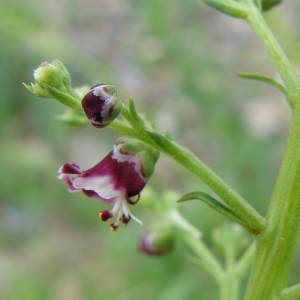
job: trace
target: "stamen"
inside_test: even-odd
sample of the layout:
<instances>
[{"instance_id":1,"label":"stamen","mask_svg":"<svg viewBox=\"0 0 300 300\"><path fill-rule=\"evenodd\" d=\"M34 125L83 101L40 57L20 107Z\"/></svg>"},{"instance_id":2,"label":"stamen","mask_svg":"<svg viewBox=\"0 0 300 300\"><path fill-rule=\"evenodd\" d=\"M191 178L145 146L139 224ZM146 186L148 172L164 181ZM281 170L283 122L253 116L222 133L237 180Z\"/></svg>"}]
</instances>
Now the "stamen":
<instances>
[{"instance_id":1,"label":"stamen","mask_svg":"<svg viewBox=\"0 0 300 300\"><path fill-rule=\"evenodd\" d=\"M120 219L121 222L127 225L131 219L131 218L130 214L129 216L125 216L123 213L123 215Z\"/></svg>"},{"instance_id":2,"label":"stamen","mask_svg":"<svg viewBox=\"0 0 300 300\"><path fill-rule=\"evenodd\" d=\"M127 200L125 195L121 195L116 201L114 206L112 210L108 211L101 211L99 214L100 220L105 221L113 217L115 217L115 222L111 224L110 223L110 228L112 231L116 231L119 227L121 222L127 225L130 221L132 219L134 220L142 226L142 222L133 215L131 213L127 205Z\"/></svg>"},{"instance_id":3,"label":"stamen","mask_svg":"<svg viewBox=\"0 0 300 300\"><path fill-rule=\"evenodd\" d=\"M131 213L125 201L124 203L123 201L122 206L124 215L128 216L129 217L134 220L141 225L143 225L143 223L137 218L132 214Z\"/></svg>"},{"instance_id":4,"label":"stamen","mask_svg":"<svg viewBox=\"0 0 300 300\"><path fill-rule=\"evenodd\" d=\"M99 216L102 221L106 221L114 216L114 214L110 211L101 211L99 214Z\"/></svg>"},{"instance_id":5,"label":"stamen","mask_svg":"<svg viewBox=\"0 0 300 300\"><path fill-rule=\"evenodd\" d=\"M113 222L110 226L110 230L114 232L117 231L117 230L119 226L114 224Z\"/></svg>"}]
</instances>

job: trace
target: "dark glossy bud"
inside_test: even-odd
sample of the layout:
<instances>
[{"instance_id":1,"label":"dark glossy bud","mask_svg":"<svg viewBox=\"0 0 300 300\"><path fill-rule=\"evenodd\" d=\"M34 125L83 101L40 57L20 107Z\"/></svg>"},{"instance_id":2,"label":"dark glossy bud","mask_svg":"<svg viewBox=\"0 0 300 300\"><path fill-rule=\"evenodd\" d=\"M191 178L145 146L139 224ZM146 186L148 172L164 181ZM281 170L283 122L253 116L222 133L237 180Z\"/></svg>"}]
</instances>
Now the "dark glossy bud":
<instances>
[{"instance_id":1,"label":"dark glossy bud","mask_svg":"<svg viewBox=\"0 0 300 300\"><path fill-rule=\"evenodd\" d=\"M101 83L96 85L92 87L88 94L85 95L81 103L85 113L87 117L95 127L104 127L108 125L118 116L121 111L122 105L118 95L114 87L112 86Z\"/></svg>"}]
</instances>

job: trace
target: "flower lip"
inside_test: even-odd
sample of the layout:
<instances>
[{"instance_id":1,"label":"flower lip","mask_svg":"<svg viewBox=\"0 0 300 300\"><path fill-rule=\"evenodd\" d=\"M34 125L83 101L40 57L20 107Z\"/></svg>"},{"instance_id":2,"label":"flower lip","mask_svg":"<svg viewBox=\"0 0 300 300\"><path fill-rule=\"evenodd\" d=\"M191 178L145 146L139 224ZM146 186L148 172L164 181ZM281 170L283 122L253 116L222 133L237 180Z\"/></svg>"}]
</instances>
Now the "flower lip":
<instances>
[{"instance_id":1,"label":"flower lip","mask_svg":"<svg viewBox=\"0 0 300 300\"><path fill-rule=\"evenodd\" d=\"M59 173L74 174L80 174L82 173L79 167L75 164L74 164L67 163L63 165L58 171Z\"/></svg>"}]
</instances>

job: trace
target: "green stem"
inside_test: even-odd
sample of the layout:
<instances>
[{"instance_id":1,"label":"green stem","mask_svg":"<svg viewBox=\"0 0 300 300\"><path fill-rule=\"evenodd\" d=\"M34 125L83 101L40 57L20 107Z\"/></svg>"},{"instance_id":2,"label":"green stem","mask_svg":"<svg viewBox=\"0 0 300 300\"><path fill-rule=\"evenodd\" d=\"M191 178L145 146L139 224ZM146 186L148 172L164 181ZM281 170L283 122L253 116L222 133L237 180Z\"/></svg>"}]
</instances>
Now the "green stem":
<instances>
[{"instance_id":1,"label":"green stem","mask_svg":"<svg viewBox=\"0 0 300 300\"><path fill-rule=\"evenodd\" d=\"M174 142L170 141L162 135L156 134L165 144L159 148L159 150L170 156L179 163L189 170L209 186L237 215L247 220L249 227L248 229L255 233L261 232L265 226L265 221L254 208L235 191L198 158L191 152L187 149Z\"/></svg>"},{"instance_id":2,"label":"green stem","mask_svg":"<svg viewBox=\"0 0 300 300\"><path fill-rule=\"evenodd\" d=\"M204 182L239 216L246 220L249 225L248 229L253 233L257 234L263 230L265 226L265 221L253 207L234 190L219 177L207 166L191 152L187 149L172 141L171 141L164 136L156 132L137 130L115 120L109 126L122 134L137 138L165 153L189 170Z\"/></svg>"},{"instance_id":3,"label":"green stem","mask_svg":"<svg viewBox=\"0 0 300 300\"><path fill-rule=\"evenodd\" d=\"M238 295L240 279L237 275L235 271L235 263L236 265L235 256L236 256L235 249L236 245L230 242L226 242L224 246L225 260L226 269L223 276L221 277L219 281L220 291L220 299L225 300L236 300L238 299Z\"/></svg>"},{"instance_id":4,"label":"green stem","mask_svg":"<svg viewBox=\"0 0 300 300\"><path fill-rule=\"evenodd\" d=\"M225 274L222 277L219 281L220 291L220 299L223 300L238 300L239 282L239 278L234 274L233 270L226 270Z\"/></svg>"},{"instance_id":5,"label":"green stem","mask_svg":"<svg viewBox=\"0 0 300 300\"><path fill-rule=\"evenodd\" d=\"M286 285L291 264L300 228L300 220L299 216L300 206L300 187L299 183L300 173L300 93L300 81L292 66L268 27L265 21L258 11L253 10L246 19L266 48L274 63L288 91L288 99L291 105L293 113L291 130L287 146L267 215L267 228L257 238L256 252L248 285L246 295L246 299L253 300L266 300L280 298L280 294Z\"/></svg>"},{"instance_id":6,"label":"green stem","mask_svg":"<svg viewBox=\"0 0 300 300\"><path fill-rule=\"evenodd\" d=\"M193 236L189 234L186 235L182 237L185 243L189 246L200 259L201 267L203 268L213 276L217 281L219 283L222 277L223 279L224 276L224 271L221 265L218 261L214 256L210 250L201 239L198 239Z\"/></svg>"},{"instance_id":7,"label":"green stem","mask_svg":"<svg viewBox=\"0 0 300 300\"><path fill-rule=\"evenodd\" d=\"M169 216L172 220L176 226L177 226L181 229L187 232L191 235L195 237L196 239L200 239L202 235L200 231L192 225L184 218L182 216L176 209L171 209L169 212Z\"/></svg>"},{"instance_id":8,"label":"green stem","mask_svg":"<svg viewBox=\"0 0 300 300\"><path fill-rule=\"evenodd\" d=\"M255 251L255 244L253 241L252 245L250 245L243 255L237 263L235 267L235 272L238 277L241 278L243 277L245 273L249 268L253 259Z\"/></svg>"},{"instance_id":9,"label":"green stem","mask_svg":"<svg viewBox=\"0 0 300 300\"><path fill-rule=\"evenodd\" d=\"M286 285L291 264L296 245L300 227L300 220L299 216L300 206L300 186L299 182L300 174L300 98L299 96L294 106L291 130L286 151L279 174L267 216L267 225L266 229L257 239L257 249L247 290L246 299L265 300L272 299L276 296L278 297Z\"/></svg>"}]
</instances>

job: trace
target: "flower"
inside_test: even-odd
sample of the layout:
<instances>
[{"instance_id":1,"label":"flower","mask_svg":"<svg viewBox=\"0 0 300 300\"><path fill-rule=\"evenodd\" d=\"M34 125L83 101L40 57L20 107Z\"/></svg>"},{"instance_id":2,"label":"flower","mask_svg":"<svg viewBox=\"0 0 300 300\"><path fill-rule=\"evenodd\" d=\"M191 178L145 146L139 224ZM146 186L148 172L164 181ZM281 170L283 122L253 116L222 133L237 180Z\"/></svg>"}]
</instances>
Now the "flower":
<instances>
[{"instance_id":1,"label":"flower","mask_svg":"<svg viewBox=\"0 0 300 300\"><path fill-rule=\"evenodd\" d=\"M99 127L102 128L106 126L114 120L118 116L121 111L122 105L120 101L119 97L114 87L103 83L101 83L93 86L89 92L83 98L81 103L84 111L87 117L95 127Z\"/></svg>"},{"instance_id":2,"label":"flower","mask_svg":"<svg viewBox=\"0 0 300 300\"><path fill-rule=\"evenodd\" d=\"M83 171L75 164L65 163L59 170L59 178L67 183L69 187L69 191L74 192L81 191L86 195L97 199L105 203L114 205L111 210L100 211L99 216L103 222L111 218L115 218L115 222L110 225L111 229L114 231L123 223L127 224L132 219L141 224L141 221L131 214L127 204L133 205L137 203L141 192L154 170L154 166L158 158L158 151L144 143L134 139L124 138L120 138L114 146L112 151L101 161L89 170ZM136 201L131 198L135 196L138 196Z\"/></svg>"}]
</instances>

